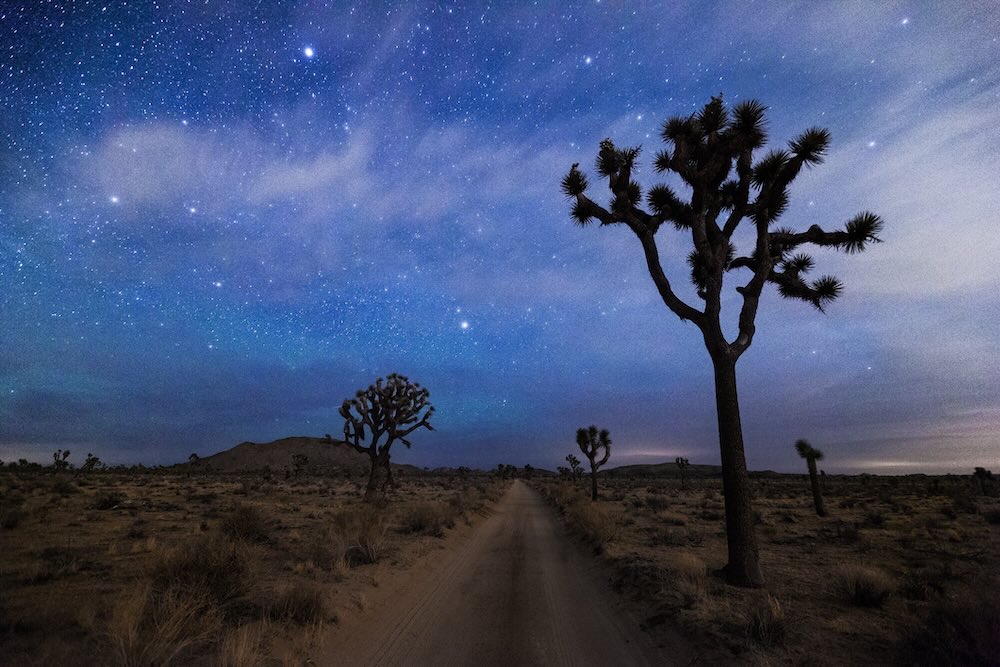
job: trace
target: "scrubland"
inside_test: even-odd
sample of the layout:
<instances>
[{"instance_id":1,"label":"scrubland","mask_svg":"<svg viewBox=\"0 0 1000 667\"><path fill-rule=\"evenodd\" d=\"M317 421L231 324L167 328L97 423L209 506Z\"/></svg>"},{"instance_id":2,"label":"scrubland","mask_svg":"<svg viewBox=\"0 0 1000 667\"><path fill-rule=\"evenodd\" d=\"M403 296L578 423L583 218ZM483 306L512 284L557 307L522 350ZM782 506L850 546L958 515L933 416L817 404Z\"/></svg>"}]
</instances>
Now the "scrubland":
<instances>
[{"instance_id":1,"label":"scrubland","mask_svg":"<svg viewBox=\"0 0 1000 667\"><path fill-rule=\"evenodd\" d=\"M134 473L98 472L87 474L0 471L0 663L24 665L303 665L319 647L326 627L366 608L367 594L390 572L403 569L436 547L448 530L474 522L502 492L507 483L484 477L409 478L374 507L361 502L365 478L308 477L281 479L267 475L221 475L150 472Z\"/></svg>"},{"instance_id":2,"label":"scrubland","mask_svg":"<svg viewBox=\"0 0 1000 667\"><path fill-rule=\"evenodd\" d=\"M768 586L760 591L727 586L719 574L726 561L724 510L720 480L634 479L601 479L601 500L590 501L588 481L534 480L533 484L549 498L571 528L595 550L618 589L641 607L647 629L655 635L658 627L677 627L703 649L703 661L767 664L843 665L847 664L1000 665L1000 498L981 495L968 477L828 477L823 481L828 517L820 518L814 512L807 478L788 475L753 479L758 541Z\"/></svg>"}]
</instances>

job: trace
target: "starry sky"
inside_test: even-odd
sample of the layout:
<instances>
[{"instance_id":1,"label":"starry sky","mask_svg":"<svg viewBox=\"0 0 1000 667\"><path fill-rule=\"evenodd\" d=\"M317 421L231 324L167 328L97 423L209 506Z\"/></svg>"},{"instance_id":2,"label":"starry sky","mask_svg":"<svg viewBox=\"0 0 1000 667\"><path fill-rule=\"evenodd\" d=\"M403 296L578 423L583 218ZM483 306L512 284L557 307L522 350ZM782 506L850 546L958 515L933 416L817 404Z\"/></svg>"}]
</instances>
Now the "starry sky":
<instances>
[{"instance_id":1,"label":"starry sky","mask_svg":"<svg viewBox=\"0 0 1000 667\"><path fill-rule=\"evenodd\" d=\"M772 147L817 124L834 137L826 162L796 179L783 226L836 228L862 209L885 219L884 243L859 256L817 251L817 274L837 274L846 291L824 314L765 289L754 344L737 367L749 467L799 472L793 442L804 437L825 452L827 472L969 472L974 465L1000 467L1000 233L1000 6L991 2L602 2L403 3L78 0L3 3L0 17L0 458L49 461L55 448L70 448L77 463L88 450L110 463L168 464L251 440L342 432L339 403L378 376L400 371L430 388L437 431L419 433L393 460L424 465L557 465L575 448L574 429L594 423L611 430L614 465L688 458L694 463L718 463L711 367L698 330L667 312L648 277L637 241L625 228L574 227L558 182L575 161L592 175L592 196L605 198L592 166L601 139L645 147L637 179L657 183L651 165L665 118L693 112L720 91L729 104L755 97L768 106ZM658 237L668 276L684 284L690 239L666 229Z\"/></svg>"}]
</instances>

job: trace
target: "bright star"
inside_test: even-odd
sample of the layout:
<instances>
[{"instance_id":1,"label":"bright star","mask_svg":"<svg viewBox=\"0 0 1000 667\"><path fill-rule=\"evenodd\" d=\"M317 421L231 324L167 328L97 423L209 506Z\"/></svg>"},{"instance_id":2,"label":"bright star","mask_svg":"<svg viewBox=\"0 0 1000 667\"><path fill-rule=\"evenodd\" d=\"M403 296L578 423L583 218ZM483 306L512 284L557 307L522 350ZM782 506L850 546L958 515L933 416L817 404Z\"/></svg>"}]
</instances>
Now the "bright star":
<instances>
[{"instance_id":1,"label":"bright star","mask_svg":"<svg viewBox=\"0 0 1000 667\"><path fill-rule=\"evenodd\" d=\"M315 56L315 52L313 48L308 46L303 49L303 54L304 54L306 58L312 58Z\"/></svg>"},{"instance_id":2,"label":"bright star","mask_svg":"<svg viewBox=\"0 0 1000 667\"><path fill-rule=\"evenodd\" d=\"M462 330L467 330L470 326L468 321L462 321L460 325Z\"/></svg>"},{"instance_id":3,"label":"bright star","mask_svg":"<svg viewBox=\"0 0 1000 667\"><path fill-rule=\"evenodd\" d=\"M120 202L119 197L115 196L111 196L110 198L110 202L113 204L116 204Z\"/></svg>"},{"instance_id":4,"label":"bright star","mask_svg":"<svg viewBox=\"0 0 1000 667\"><path fill-rule=\"evenodd\" d=\"M867 145L869 149L870 148L874 148L876 146L876 142L874 141L869 141Z\"/></svg>"},{"instance_id":5,"label":"bright star","mask_svg":"<svg viewBox=\"0 0 1000 667\"><path fill-rule=\"evenodd\" d=\"M589 65L590 64L592 63L592 57L588 56L586 56L584 60L585 64Z\"/></svg>"},{"instance_id":6,"label":"bright star","mask_svg":"<svg viewBox=\"0 0 1000 667\"><path fill-rule=\"evenodd\" d=\"M906 24L907 26L909 22L909 18L907 17L902 19L901 24L905 26Z\"/></svg>"}]
</instances>

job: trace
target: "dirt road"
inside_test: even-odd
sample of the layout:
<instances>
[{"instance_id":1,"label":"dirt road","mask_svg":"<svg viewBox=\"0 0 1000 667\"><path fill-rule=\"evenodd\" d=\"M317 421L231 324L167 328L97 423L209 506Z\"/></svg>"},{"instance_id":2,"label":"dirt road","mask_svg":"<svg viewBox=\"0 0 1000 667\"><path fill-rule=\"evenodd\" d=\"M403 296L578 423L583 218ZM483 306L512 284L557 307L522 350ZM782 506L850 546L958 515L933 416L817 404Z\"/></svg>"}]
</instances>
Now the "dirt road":
<instances>
[{"instance_id":1,"label":"dirt road","mask_svg":"<svg viewBox=\"0 0 1000 667\"><path fill-rule=\"evenodd\" d=\"M606 586L597 560L582 552L580 545L572 542L541 497L521 481L516 481L488 518L482 521L459 547L443 556L431 572L418 572L378 608L372 608L366 616L327 646L323 664L352 665L474 665L478 667L490 665L662 665L687 663L683 646L669 652L656 648Z\"/></svg>"}]
</instances>

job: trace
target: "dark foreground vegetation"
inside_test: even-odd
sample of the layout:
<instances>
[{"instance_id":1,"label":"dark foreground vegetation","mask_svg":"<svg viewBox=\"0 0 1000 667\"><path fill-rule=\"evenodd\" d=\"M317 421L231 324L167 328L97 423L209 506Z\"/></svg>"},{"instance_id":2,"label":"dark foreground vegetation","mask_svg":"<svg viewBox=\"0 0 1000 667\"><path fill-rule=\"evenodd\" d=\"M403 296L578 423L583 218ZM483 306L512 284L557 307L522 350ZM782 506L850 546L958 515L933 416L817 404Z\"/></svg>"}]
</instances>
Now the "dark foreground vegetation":
<instances>
[{"instance_id":1,"label":"dark foreground vegetation","mask_svg":"<svg viewBox=\"0 0 1000 667\"><path fill-rule=\"evenodd\" d=\"M398 486L376 502L362 502L369 475L363 473L337 477L259 474L225 475L186 470L94 471L82 475L65 468L17 467L0 473L0 663L23 665L242 665L303 664L321 639L324 627L366 607L366 593L386 570L403 568L452 528L471 521L499 496L507 484L488 475L402 477Z\"/></svg>"},{"instance_id":2,"label":"dark foreground vegetation","mask_svg":"<svg viewBox=\"0 0 1000 667\"><path fill-rule=\"evenodd\" d=\"M767 587L761 591L726 585L723 572L727 553L721 478L683 476L641 478L606 475L600 501L591 501L588 485L567 475L531 481L553 503L569 527L596 550L620 591L638 601L651 632L664 625L678 626L713 656L709 662L729 657L741 663L834 665L855 664L950 665L1000 665L1000 483L987 475L925 477L824 476L820 479L827 517L818 517L808 476L774 475L752 476L750 483Z\"/></svg>"}]
</instances>

